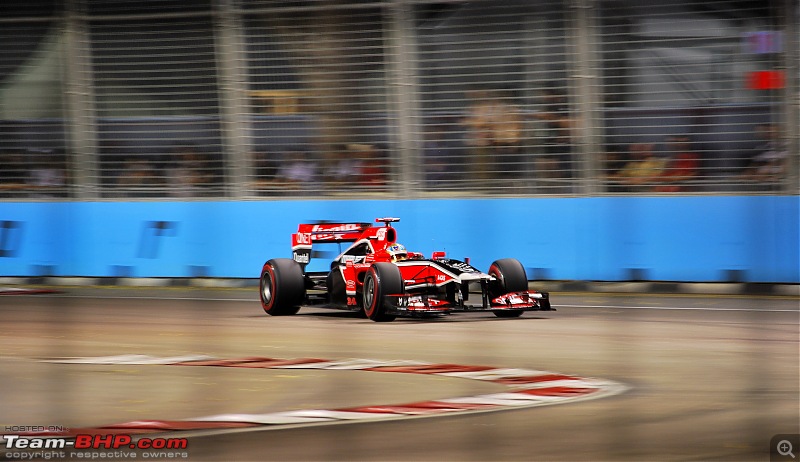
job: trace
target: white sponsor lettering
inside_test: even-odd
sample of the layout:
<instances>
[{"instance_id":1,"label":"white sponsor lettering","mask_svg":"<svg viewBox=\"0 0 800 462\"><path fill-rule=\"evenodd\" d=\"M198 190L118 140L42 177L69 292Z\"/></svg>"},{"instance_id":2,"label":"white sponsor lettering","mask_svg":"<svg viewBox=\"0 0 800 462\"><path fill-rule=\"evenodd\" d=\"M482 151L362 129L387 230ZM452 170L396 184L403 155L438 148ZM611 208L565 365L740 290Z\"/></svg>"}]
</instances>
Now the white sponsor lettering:
<instances>
[{"instance_id":1,"label":"white sponsor lettering","mask_svg":"<svg viewBox=\"0 0 800 462\"><path fill-rule=\"evenodd\" d=\"M448 265L449 266L455 269L460 271L469 273L473 272L477 272L479 271L465 263L461 262L449 262Z\"/></svg>"},{"instance_id":2,"label":"white sponsor lettering","mask_svg":"<svg viewBox=\"0 0 800 462\"><path fill-rule=\"evenodd\" d=\"M357 231L361 229L359 224L343 224L341 225L330 226L322 225L313 225L311 232L336 232L353 231Z\"/></svg>"}]
</instances>

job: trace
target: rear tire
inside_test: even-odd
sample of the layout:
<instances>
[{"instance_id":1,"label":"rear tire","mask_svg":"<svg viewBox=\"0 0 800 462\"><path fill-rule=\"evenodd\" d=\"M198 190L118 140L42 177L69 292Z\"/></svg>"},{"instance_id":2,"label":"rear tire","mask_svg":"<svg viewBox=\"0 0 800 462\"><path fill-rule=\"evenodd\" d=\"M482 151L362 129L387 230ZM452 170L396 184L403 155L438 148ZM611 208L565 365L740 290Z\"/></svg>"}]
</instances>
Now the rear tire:
<instances>
[{"instance_id":1,"label":"rear tire","mask_svg":"<svg viewBox=\"0 0 800 462\"><path fill-rule=\"evenodd\" d=\"M280 258L267 261L262 268L260 282L260 296L262 307L267 314L275 316L293 315L297 313L306 296L305 281L301 266L291 259Z\"/></svg>"},{"instance_id":2,"label":"rear tire","mask_svg":"<svg viewBox=\"0 0 800 462\"><path fill-rule=\"evenodd\" d=\"M388 294L400 294L404 292L404 283L399 268L391 263L382 263L374 263L367 272L364 280L363 289L363 308L366 315L369 319L378 322L389 322L394 320L397 316L387 313L390 304L388 304L385 296Z\"/></svg>"},{"instance_id":3,"label":"rear tire","mask_svg":"<svg viewBox=\"0 0 800 462\"><path fill-rule=\"evenodd\" d=\"M528 284L527 275L523 266L518 260L510 258L497 260L491 264L488 274L495 276L495 281L490 282L489 287L489 295L490 299L512 292L519 292L528 290ZM497 317L504 318L515 318L522 315L523 310L492 310Z\"/></svg>"}]
</instances>

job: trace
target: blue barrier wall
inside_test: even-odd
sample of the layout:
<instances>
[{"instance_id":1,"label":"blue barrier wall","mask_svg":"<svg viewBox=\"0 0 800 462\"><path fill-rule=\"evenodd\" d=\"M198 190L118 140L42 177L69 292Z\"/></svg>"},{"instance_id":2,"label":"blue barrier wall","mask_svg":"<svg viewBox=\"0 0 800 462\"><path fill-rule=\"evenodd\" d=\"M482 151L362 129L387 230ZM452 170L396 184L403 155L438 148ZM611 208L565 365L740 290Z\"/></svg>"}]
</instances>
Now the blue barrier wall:
<instances>
[{"instance_id":1,"label":"blue barrier wall","mask_svg":"<svg viewBox=\"0 0 800 462\"><path fill-rule=\"evenodd\" d=\"M317 220L370 221L379 216L399 216L403 220L396 225L401 243L428 256L433 250L444 250L453 258L471 257L473 265L486 270L493 259L516 256L528 268L529 277L562 280L603 280L722 281L734 279L753 282L800 283L800 199L796 196L747 196L743 197L657 197L547 198L471 200L179 202L120 202L0 203L0 276L190 277L194 276L255 278L266 258L290 256L290 236L300 222Z\"/></svg>"}]
</instances>

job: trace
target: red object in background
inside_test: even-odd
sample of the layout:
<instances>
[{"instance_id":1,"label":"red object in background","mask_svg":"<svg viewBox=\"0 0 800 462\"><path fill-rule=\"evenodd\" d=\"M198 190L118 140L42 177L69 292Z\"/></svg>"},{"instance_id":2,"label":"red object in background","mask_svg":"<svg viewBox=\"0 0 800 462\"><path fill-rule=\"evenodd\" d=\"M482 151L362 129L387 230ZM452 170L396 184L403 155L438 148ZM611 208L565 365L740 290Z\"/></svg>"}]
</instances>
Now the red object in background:
<instances>
[{"instance_id":1,"label":"red object in background","mask_svg":"<svg viewBox=\"0 0 800 462\"><path fill-rule=\"evenodd\" d=\"M773 90L785 88L785 75L783 71L755 71L747 74L747 88L754 90Z\"/></svg>"}]
</instances>

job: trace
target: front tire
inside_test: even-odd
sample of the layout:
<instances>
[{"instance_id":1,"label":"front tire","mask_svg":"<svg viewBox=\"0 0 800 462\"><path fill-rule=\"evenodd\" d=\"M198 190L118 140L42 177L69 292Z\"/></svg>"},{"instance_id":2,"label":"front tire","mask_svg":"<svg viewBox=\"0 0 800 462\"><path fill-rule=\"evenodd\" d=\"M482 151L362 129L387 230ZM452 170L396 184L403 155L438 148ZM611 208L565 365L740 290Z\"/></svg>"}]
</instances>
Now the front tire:
<instances>
[{"instance_id":1,"label":"front tire","mask_svg":"<svg viewBox=\"0 0 800 462\"><path fill-rule=\"evenodd\" d=\"M291 259L280 258L267 261L262 268L260 282L260 296L262 307L267 314L275 316L293 315L297 313L306 296L305 285L305 278L300 265Z\"/></svg>"},{"instance_id":2,"label":"front tire","mask_svg":"<svg viewBox=\"0 0 800 462\"><path fill-rule=\"evenodd\" d=\"M374 263L367 272L364 280L363 289L363 308L366 315L369 319L378 322L389 322L394 320L397 316L386 313L391 306L386 302L386 294L401 294L404 290L404 285L401 273L398 267L390 263L382 263Z\"/></svg>"},{"instance_id":3,"label":"front tire","mask_svg":"<svg viewBox=\"0 0 800 462\"><path fill-rule=\"evenodd\" d=\"M519 292L528 290L528 284L527 275L523 266L518 260L510 258L497 260L491 264L488 274L495 277L495 281L491 281L489 285L489 295L490 299L512 292ZM501 318L515 318L522 315L523 310L493 310L494 315Z\"/></svg>"}]
</instances>

